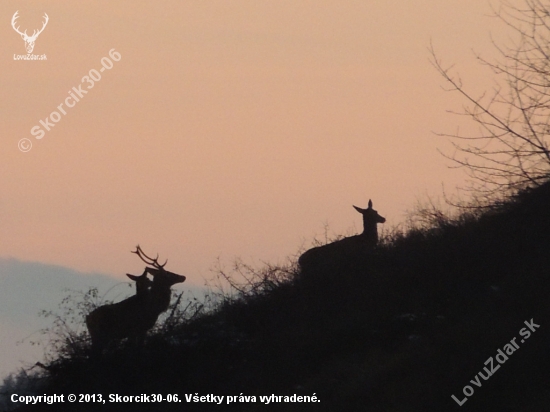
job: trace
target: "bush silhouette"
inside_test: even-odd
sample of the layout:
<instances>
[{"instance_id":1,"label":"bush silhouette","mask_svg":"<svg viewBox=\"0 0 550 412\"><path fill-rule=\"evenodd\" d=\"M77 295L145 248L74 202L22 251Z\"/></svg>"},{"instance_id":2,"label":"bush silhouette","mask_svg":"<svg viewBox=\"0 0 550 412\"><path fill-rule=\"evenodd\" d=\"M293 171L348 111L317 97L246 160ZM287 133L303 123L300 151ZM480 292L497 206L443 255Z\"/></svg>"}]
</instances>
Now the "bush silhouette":
<instances>
[{"instance_id":1,"label":"bush silhouette","mask_svg":"<svg viewBox=\"0 0 550 412\"><path fill-rule=\"evenodd\" d=\"M523 191L506 202L484 212L464 213L451 219L438 212L432 225L390 234L367 256L358 254L345 262L318 267L315 272L305 277L294 262L286 266L266 266L257 270L239 261L232 272L220 271L218 276L231 282L234 293L221 295L208 311L197 301L194 309L186 309L186 302L170 310L170 322L160 325L139 348L122 342L95 362L80 354L89 349L88 341L76 342L82 350L59 350L60 357L45 364L42 393L165 394L238 395L317 395L320 403L263 405L259 402L220 406L195 403L132 405L133 410L203 410L361 411L406 411L451 410L458 408L451 395L462 398L462 389L485 365L486 360L516 336L527 319L542 325L490 379L483 382L464 406L471 410L543 410L550 401L547 350L550 340L548 320L550 245L550 183L536 189ZM80 404L78 410L107 410L92 404ZM104 406L118 411L129 405L113 404ZM70 405L58 404L56 410L71 410Z\"/></svg>"}]
</instances>

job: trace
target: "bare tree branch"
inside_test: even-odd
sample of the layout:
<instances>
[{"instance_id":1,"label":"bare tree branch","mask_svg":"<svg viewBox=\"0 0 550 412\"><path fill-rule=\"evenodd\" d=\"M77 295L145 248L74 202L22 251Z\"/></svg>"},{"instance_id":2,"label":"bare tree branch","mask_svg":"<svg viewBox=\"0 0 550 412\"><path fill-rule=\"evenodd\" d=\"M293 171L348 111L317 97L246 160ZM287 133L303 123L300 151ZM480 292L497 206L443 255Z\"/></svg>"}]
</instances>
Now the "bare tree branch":
<instances>
[{"instance_id":1,"label":"bare tree branch","mask_svg":"<svg viewBox=\"0 0 550 412\"><path fill-rule=\"evenodd\" d=\"M492 70L496 77L497 85L491 93L485 93L478 97L473 96L466 88L460 78L452 72L452 66L446 68L437 55L432 45L430 45L431 63L449 86L446 90L459 93L466 102L463 112L457 114L468 117L479 126L479 134L471 135L437 133L437 135L451 139L454 151L452 155L442 154L458 167L463 167L470 178L468 189L486 204L526 187L540 185L549 179L550 170L550 5L538 0L525 0L523 6L512 5L503 0L499 8L493 10L495 16L511 30L513 36L508 45L499 45L493 40L493 45L500 56L495 62L476 55L478 61Z\"/></svg>"}]
</instances>

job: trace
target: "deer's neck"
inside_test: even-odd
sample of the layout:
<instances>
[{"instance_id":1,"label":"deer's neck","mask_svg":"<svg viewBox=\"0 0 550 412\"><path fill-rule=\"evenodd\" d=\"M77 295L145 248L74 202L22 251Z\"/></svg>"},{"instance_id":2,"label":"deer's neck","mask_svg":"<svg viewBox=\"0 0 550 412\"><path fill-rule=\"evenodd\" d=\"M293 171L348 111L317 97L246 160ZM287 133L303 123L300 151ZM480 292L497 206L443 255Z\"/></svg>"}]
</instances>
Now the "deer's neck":
<instances>
[{"instance_id":1,"label":"deer's neck","mask_svg":"<svg viewBox=\"0 0 550 412\"><path fill-rule=\"evenodd\" d=\"M165 311L168 307L170 303L171 295L171 291L170 286L166 287L162 285L158 286L153 284L151 288L150 295L150 304L151 310L159 314Z\"/></svg>"},{"instance_id":2,"label":"deer's neck","mask_svg":"<svg viewBox=\"0 0 550 412\"><path fill-rule=\"evenodd\" d=\"M370 244L376 245L378 241L378 238L377 225L375 222L374 224L365 222L363 235L367 242L372 243Z\"/></svg>"}]
</instances>

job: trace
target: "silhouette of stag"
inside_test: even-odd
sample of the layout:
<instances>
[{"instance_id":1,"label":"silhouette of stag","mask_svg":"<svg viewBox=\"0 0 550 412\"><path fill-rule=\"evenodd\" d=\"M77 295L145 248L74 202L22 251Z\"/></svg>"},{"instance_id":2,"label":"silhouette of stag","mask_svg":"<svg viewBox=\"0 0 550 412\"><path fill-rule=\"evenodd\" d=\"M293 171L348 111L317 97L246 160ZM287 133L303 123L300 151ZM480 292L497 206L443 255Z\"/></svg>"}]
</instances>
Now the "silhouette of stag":
<instances>
[{"instance_id":1,"label":"silhouette of stag","mask_svg":"<svg viewBox=\"0 0 550 412\"><path fill-rule=\"evenodd\" d=\"M363 209L353 205L353 206L363 217L363 233L359 235L344 238L328 244L310 249L301 255L298 261L302 273L308 273L329 265L341 264L343 261L348 260L359 253L366 252L375 248L378 242L378 237L377 224L381 223L385 223L386 219L378 214L373 208L372 200L369 200L368 209Z\"/></svg>"},{"instance_id":2,"label":"silhouette of stag","mask_svg":"<svg viewBox=\"0 0 550 412\"><path fill-rule=\"evenodd\" d=\"M100 353L109 342L126 338L138 337L144 337L147 331L153 327L159 315L168 308L171 296L171 286L185 281L187 277L164 270L167 261L161 265L158 261L158 256L152 259L144 253L138 244L136 251L131 252L136 254L148 265L141 276L127 274L128 277L136 282L136 294L118 303L105 305L97 308L86 317L86 323L91 337L93 354ZM153 280L147 279L147 274L153 275Z\"/></svg>"}]
</instances>

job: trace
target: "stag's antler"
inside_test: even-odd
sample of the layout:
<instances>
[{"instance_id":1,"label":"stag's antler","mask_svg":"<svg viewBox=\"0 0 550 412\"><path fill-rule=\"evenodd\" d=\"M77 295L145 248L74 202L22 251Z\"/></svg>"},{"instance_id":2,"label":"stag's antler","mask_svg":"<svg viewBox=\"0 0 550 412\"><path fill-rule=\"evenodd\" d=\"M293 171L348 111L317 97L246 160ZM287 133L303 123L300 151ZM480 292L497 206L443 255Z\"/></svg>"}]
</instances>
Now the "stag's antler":
<instances>
[{"instance_id":1,"label":"stag's antler","mask_svg":"<svg viewBox=\"0 0 550 412\"><path fill-rule=\"evenodd\" d=\"M25 33L21 33L19 30L19 27L17 27L15 26L16 20L19 16L18 15L18 11L16 11L12 18L12 19L11 23L14 30L18 33L23 36L24 34L26 37L26 30Z\"/></svg>"},{"instance_id":2,"label":"stag's antler","mask_svg":"<svg viewBox=\"0 0 550 412\"><path fill-rule=\"evenodd\" d=\"M47 14L46 13L44 14L45 20L41 29L37 32L34 29L33 36L30 37L36 38L42 31L43 31L47 24L49 20L49 18Z\"/></svg>"},{"instance_id":3,"label":"stag's antler","mask_svg":"<svg viewBox=\"0 0 550 412\"><path fill-rule=\"evenodd\" d=\"M163 269L166 264L167 264L167 259L164 264L162 264L158 263L159 254L158 256L158 253L156 258L152 258L148 256L144 253L139 245L137 245L136 250L131 252L137 254L143 262L158 269Z\"/></svg>"},{"instance_id":4,"label":"stag's antler","mask_svg":"<svg viewBox=\"0 0 550 412\"><path fill-rule=\"evenodd\" d=\"M43 31L47 24L49 20L49 15L48 17L47 13L44 14L45 20L41 29L37 31L38 30L34 30L32 36L28 36L26 30L22 33L19 29L19 25L18 27L15 26L17 18L19 17L18 15L18 11L15 11L17 12L13 15L11 23L14 30L20 35L30 39L36 39L41 32Z\"/></svg>"}]
</instances>

